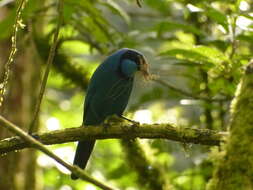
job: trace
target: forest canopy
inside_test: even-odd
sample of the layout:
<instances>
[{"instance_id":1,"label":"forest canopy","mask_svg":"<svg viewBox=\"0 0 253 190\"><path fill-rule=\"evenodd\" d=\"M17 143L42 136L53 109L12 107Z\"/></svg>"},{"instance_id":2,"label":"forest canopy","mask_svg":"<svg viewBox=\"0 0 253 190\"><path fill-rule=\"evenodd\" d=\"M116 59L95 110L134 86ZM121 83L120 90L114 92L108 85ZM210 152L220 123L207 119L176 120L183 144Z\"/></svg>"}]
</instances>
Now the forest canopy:
<instances>
[{"instance_id":1,"label":"forest canopy","mask_svg":"<svg viewBox=\"0 0 253 190\"><path fill-rule=\"evenodd\" d=\"M47 190L51 189L68 190L124 189L129 190L222 190L237 189L248 190L253 189L253 150L252 146L253 114L252 108L253 76L252 48L253 42L253 5L251 0L191 0L116 0L64 0L50 1L20 0L0 0L0 154L0 190ZM146 80L140 75L136 74L130 99L123 115L137 122L133 123L117 118L110 118L101 125L82 128L84 101L87 96L90 79L96 69L108 56L122 48L134 49L144 55L149 65L150 79ZM84 172L72 166L77 140L98 139L87 166ZM71 170L83 179L73 181L70 177Z\"/></svg>"}]
</instances>

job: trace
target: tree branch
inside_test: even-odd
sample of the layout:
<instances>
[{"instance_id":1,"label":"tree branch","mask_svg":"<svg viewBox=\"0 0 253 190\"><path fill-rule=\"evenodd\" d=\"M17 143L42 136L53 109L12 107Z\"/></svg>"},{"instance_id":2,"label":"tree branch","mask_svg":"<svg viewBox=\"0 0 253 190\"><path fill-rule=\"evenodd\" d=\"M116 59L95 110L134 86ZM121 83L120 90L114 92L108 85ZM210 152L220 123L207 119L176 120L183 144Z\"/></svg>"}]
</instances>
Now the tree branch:
<instances>
[{"instance_id":1,"label":"tree branch","mask_svg":"<svg viewBox=\"0 0 253 190\"><path fill-rule=\"evenodd\" d=\"M58 51L55 52L53 67L57 72L61 74L63 78L81 88L86 91L88 84L89 79L88 77L88 73L85 68L72 63L70 58L65 54ZM49 38L47 37L40 37L36 36L35 38L35 42L37 50L38 53L43 61L47 61L46 60L49 54L50 47ZM58 48L60 44L58 43Z\"/></svg>"},{"instance_id":2,"label":"tree branch","mask_svg":"<svg viewBox=\"0 0 253 190\"><path fill-rule=\"evenodd\" d=\"M58 144L89 139L105 139L118 138L129 139L140 138L155 139L159 138L186 143L200 144L213 146L221 144L220 143L227 134L226 132L218 132L213 130L201 129L183 128L174 126L170 124L143 124L138 126L128 125L122 123L117 124L113 124L106 128L100 126L84 127L70 128L61 130L57 130L40 134L34 134L33 136L42 143L46 145ZM9 152L19 150L26 148L31 147L31 144L21 138L16 136L16 137L7 138L0 141L0 154L8 153ZM2 124L4 118L0 117L0 124Z\"/></svg>"},{"instance_id":3,"label":"tree branch","mask_svg":"<svg viewBox=\"0 0 253 190\"><path fill-rule=\"evenodd\" d=\"M58 17L59 21L57 23L56 29L54 34L53 43L50 49L49 55L47 60L45 72L44 74L38 99L36 103L34 116L29 128L29 133L32 133L34 130L39 113L41 104L45 90L47 82L48 77L53 60L55 55L55 51L57 46L59 32L63 21L63 4L64 6L63 0L59 0L58 3L57 9L58 13Z\"/></svg>"},{"instance_id":4,"label":"tree branch","mask_svg":"<svg viewBox=\"0 0 253 190\"><path fill-rule=\"evenodd\" d=\"M228 97L220 98L213 98L197 95L191 93L175 87L166 82L162 80L157 78L153 78L152 80L157 83L159 83L159 84L164 86L170 89L183 95L187 97L190 97L194 99L201 100L217 102L229 101L232 100Z\"/></svg>"},{"instance_id":5,"label":"tree branch","mask_svg":"<svg viewBox=\"0 0 253 190\"><path fill-rule=\"evenodd\" d=\"M113 190L112 188L93 178L86 174L83 170L76 166L74 166L66 162L62 159L56 155L48 149L40 142L25 132L17 126L4 118L5 117L0 116L0 125L4 127L13 133L18 135L20 137L16 137L24 143L34 148L39 150L47 155L62 165L76 175L82 179L93 184L102 189L107 190Z\"/></svg>"},{"instance_id":6,"label":"tree branch","mask_svg":"<svg viewBox=\"0 0 253 190\"><path fill-rule=\"evenodd\" d=\"M142 6L140 0L136 0L136 2L139 8L140 7L141 9Z\"/></svg>"},{"instance_id":7,"label":"tree branch","mask_svg":"<svg viewBox=\"0 0 253 190\"><path fill-rule=\"evenodd\" d=\"M2 106L4 99L4 98L6 91L7 85L9 81L10 74L12 63L13 65L15 54L16 56L17 48L17 39L19 28L22 28L26 26L22 23L22 16L21 18L22 12L26 4L26 2L27 1L23 0L19 3L16 13L15 21L13 25L13 29L11 39L11 50L6 63L4 67L4 76L2 84L0 81L0 107Z\"/></svg>"},{"instance_id":8,"label":"tree branch","mask_svg":"<svg viewBox=\"0 0 253 190\"><path fill-rule=\"evenodd\" d=\"M221 148L219 153L215 153L216 158L214 163L215 167L212 178L209 182L206 189L208 190L239 189L252 189L253 185L253 158L252 137L253 125L252 127L253 119L253 110L252 112L253 102L252 104L253 96L252 92L253 90L253 59L247 66L243 76L242 77L235 93L235 97L232 102L230 108L230 119L229 126L230 134L225 143Z\"/></svg>"}]
</instances>

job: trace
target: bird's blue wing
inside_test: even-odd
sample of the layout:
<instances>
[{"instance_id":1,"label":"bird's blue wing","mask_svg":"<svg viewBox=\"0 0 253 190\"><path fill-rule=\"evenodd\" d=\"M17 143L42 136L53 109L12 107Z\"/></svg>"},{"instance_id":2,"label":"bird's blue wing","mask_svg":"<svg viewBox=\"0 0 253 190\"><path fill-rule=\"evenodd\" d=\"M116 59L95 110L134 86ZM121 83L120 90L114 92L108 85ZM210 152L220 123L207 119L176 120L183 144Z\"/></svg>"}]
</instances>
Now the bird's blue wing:
<instances>
[{"instance_id":1,"label":"bird's blue wing","mask_svg":"<svg viewBox=\"0 0 253 190\"><path fill-rule=\"evenodd\" d=\"M133 79L127 79L123 77L119 74L119 68L122 54L130 50L126 48L121 50L120 50L110 56L97 68L92 77L87 91L84 108L83 123L87 125L93 125L100 124L108 115L117 114L122 114L128 102L132 87L133 83Z\"/></svg>"},{"instance_id":2,"label":"bird's blue wing","mask_svg":"<svg viewBox=\"0 0 253 190\"><path fill-rule=\"evenodd\" d=\"M133 80L128 80L119 75L118 70L120 62L121 55L130 49L123 49L108 57L96 70L93 75L90 81L85 100L83 120L83 125L97 125L103 122L106 117L113 114L122 114L128 102L129 97L132 89ZM74 164L82 168L85 168L91 154L95 141L93 140L87 140L81 141L78 144L74 160ZM78 177L71 173L71 179L77 179Z\"/></svg>"},{"instance_id":3,"label":"bird's blue wing","mask_svg":"<svg viewBox=\"0 0 253 190\"><path fill-rule=\"evenodd\" d=\"M121 115L125 108L128 102L129 97L132 89L133 81L113 76L106 80L108 81L103 82L103 85L89 92L86 97L84 115L84 124L88 125L92 125L99 124L108 116L113 114L117 114ZM101 81L104 81L102 78L101 79Z\"/></svg>"}]
</instances>

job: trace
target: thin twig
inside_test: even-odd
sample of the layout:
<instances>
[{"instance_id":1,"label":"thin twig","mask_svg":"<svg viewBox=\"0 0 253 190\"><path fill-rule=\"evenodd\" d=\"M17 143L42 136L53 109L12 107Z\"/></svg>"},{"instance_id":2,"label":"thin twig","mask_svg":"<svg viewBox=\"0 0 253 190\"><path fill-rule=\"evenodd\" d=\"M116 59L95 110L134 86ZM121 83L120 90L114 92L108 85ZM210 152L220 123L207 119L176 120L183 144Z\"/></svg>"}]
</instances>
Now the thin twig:
<instances>
[{"instance_id":1,"label":"thin twig","mask_svg":"<svg viewBox=\"0 0 253 190\"><path fill-rule=\"evenodd\" d=\"M58 40L58 36L63 20L63 0L59 0L57 10L58 8L58 18L59 18L54 35L53 43L51 47L47 61L46 68L43 79L39 95L37 103L35 109L35 113L32 121L30 125L29 131L30 135L34 130L35 125L36 127L36 123L40 109L41 104L45 90L46 85L50 69L51 66L54 58L55 52L57 45Z\"/></svg>"},{"instance_id":2,"label":"thin twig","mask_svg":"<svg viewBox=\"0 0 253 190\"><path fill-rule=\"evenodd\" d=\"M4 99L4 97L9 79L10 73L10 68L14 61L14 57L17 51L17 36L19 28L23 28L24 26L22 23L21 15L22 11L24 8L27 1L26 0L22 0L19 5L17 9L17 11L15 21L13 27L13 31L11 38L11 50L6 64L5 65L4 70L5 68L4 74L4 78L2 83L0 83L0 107L2 106Z\"/></svg>"},{"instance_id":3,"label":"thin twig","mask_svg":"<svg viewBox=\"0 0 253 190\"><path fill-rule=\"evenodd\" d=\"M142 6L140 0L136 0L137 5L141 8Z\"/></svg>"},{"instance_id":4,"label":"thin twig","mask_svg":"<svg viewBox=\"0 0 253 190\"><path fill-rule=\"evenodd\" d=\"M91 34L91 33L87 27L85 26L80 22L75 22L73 21L72 23L73 27L77 30L84 39L86 39L87 42L99 52L102 54L106 53L105 52L102 46L97 42L96 41L96 40L92 38L90 34Z\"/></svg>"},{"instance_id":5,"label":"thin twig","mask_svg":"<svg viewBox=\"0 0 253 190\"><path fill-rule=\"evenodd\" d=\"M76 175L80 178L95 185L100 188L106 190L114 190L110 187L109 187L101 182L88 175L82 170L79 167L75 166L72 165L66 162L62 159L56 155L48 149L40 142L25 132L19 127L7 120L1 116L0 117L0 124L1 126L6 128L7 129L11 132L17 135L21 138L26 142L30 144L30 146L34 148L39 150L47 155L62 165L70 171Z\"/></svg>"},{"instance_id":6,"label":"thin twig","mask_svg":"<svg viewBox=\"0 0 253 190\"><path fill-rule=\"evenodd\" d=\"M237 16L235 17L231 17L230 19L232 23L231 24L231 32L230 30L231 34L231 44L232 48L229 56L230 60L232 60L236 51L236 44L237 46L236 41L236 30L237 24L236 26Z\"/></svg>"},{"instance_id":7,"label":"thin twig","mask_svg":"<svg viewBox=\"0 0 253 190\"><path fill-rule=\"evenodd\" d=\"M167 87L168 88L185 96L190 97L194 99L209 101L214 101L219 102L231 100L230 98L210 98L202 96L192 94L192 93L184 91L184 90L177 88L164 81L160 79L155 78L153 79L152 80L162 85Z\"/></svg>"}]
</instances>

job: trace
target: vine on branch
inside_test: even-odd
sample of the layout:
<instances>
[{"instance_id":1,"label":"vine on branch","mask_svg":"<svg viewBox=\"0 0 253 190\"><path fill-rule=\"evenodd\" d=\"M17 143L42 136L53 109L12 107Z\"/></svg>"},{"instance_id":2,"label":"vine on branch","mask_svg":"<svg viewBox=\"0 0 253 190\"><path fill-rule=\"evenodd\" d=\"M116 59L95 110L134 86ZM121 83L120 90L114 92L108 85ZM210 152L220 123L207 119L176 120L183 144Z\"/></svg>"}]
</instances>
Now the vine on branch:
<instances>
[{"instance_id":1,"label":"vine on branch","mask_svg":"<svg viewBox=\"0 0 253 190\"><path fill-rule=\"evenodd\" d=\"M14 61L14 57L18 49L17 48L17 35L20 27L22 30L25 26L22 22L22 17L21 19L22 12L27 2L27 0L21 0L20 4L18 6L15 21L13 27L13 29L11 39L11 50L7 61L4 67L4 76L3 81L4 82L0 83L0 107L2 106L4 101L4 97L6 92L7 85L9 81L10 71L11 65L12 65Z\"/></svg>"},{"instance_id":2,"label":"vine on branch","mask_svg":"<svg viewBox=\"0 0 253 190\"><path fill-rule=\"evenodd\" d=\"M141 0L136 0L137 5L141 8L142 7L141 2Z\"/></svg>"},{"instance_id":3,"label":"vine on branch","mask_svg":"<svg viewBox=\"0 0 253 190\"><path fill-rule=\"evenodd\" d=\"M35 112L34 116L29 128L29 133L32 133L36 124L36 123L40 109L41 104L45 90L48 77L51 65L52 65L56 49L58 41L58 37L61 25L62 25L63 19L63 0L59 0L57 10L58 8L58 16L59 20L57 23L56 29L54 35L53 43L50 49L46 65L46 69L44 74L42 83L38 99L37 104L36 102Z\"/></svg>"}]
</instances>

